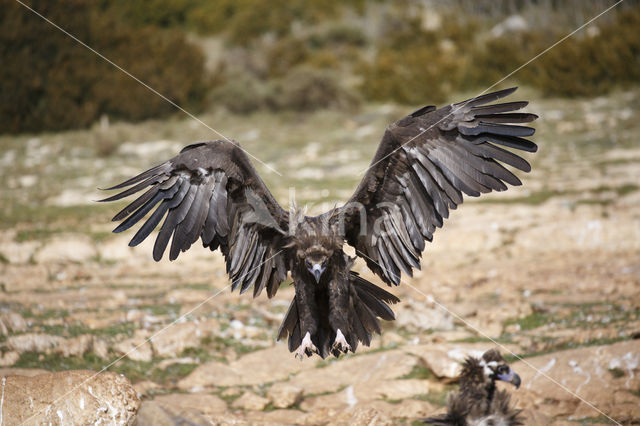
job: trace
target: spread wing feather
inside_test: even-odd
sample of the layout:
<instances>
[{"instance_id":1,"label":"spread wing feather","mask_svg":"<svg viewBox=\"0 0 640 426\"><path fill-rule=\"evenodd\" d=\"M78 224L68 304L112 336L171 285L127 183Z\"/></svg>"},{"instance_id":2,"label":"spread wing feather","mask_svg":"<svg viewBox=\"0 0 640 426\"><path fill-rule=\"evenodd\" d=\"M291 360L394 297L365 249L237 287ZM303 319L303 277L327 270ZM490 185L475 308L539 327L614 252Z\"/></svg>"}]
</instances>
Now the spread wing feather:
<instances>
[{"instance_id":1,"label":"spread wing feather","mask_svg":"<svg viewBox=\"0 0 640 426\"><path fill-rule=\"evenodd\" d=\"M420 257L425 247L424 240L431 241L436 228L442 227L444 218L463 201L463 194L476 197L492 191L505 191L508 185L521 185L521 180L501 163L525 172L531 169L528 162L507 148L535 153L537 146L525 138L533 134L535 129L518 124L534 121L538 116L528 113L514 112L526 106L528 102L515 102L487 105L512 93L517 89L513 88L499 91L438 109L425 106L388 127L370 167L354 194L343 209L337 211L344 221L346 241L356 248L356 254L364 258L369 268L389 284L399 285L402 273L411 276L413 268L420 268ZM363 220L354 205L367 212Z\"/></svg>"},{"instance_id":2,"label":"spread wing feather","mask_svg":"<svg viewBox=\"0 0 640 426\"><path fill-rule=\"evenodd\" d=\"M113 220L122 222L113 232L122 232L142 221L142 225L130 241L129 246L136 246L146 239L160 223L164 219L154 244L153 257L156 261L161 259L170 241L169 258L174 260L200 238L204 246L214 250L219 247L226 258L227 270L232 281L232 287L244 292L253 286L255 297L266 287L270 298L274 295L287 274L287 262L283 251L288 215L277 203L262 181L244 153L236 144L224 141L194 143L183 149L179 155L124 182L108 189L126 189L101 201L115 201L146 190L116 215ZM155 208L154 212L144 219Z\"/></svg>"}]
</instances>

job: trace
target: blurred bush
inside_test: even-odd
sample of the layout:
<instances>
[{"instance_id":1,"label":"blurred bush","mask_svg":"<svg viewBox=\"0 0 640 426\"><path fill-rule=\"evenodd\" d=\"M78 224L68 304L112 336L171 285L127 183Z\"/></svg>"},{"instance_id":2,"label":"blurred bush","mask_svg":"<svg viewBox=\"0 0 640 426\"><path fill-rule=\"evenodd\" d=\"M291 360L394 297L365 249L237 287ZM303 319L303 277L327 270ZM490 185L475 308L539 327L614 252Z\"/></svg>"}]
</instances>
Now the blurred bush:
<instances>
[{"instance_id":1,"label":"blurred bush","mask_svg":"<svg viewBox=\"0 0 640 426\"><path fill-rule=\"evenodd\" d=\"M176 109L171 105L19 4L11 0L0 0L0 61L3 65L0 70L0 132L13 132L68 129L87 126L103 114L118 118L137 120L164 115ZM132 27L91 3L83 0L48 0L32 2L33 8L156 90L182 106L193 108L201 107L207 88L203 54L197 47L189 44L181 33L149 27Z\"/></svg>"},{"instance_id":2,"label":"blurred bush","mask_svg":"<svg viewBox=\"0 0 640 426\"><path fill-rule=\"evenodd\" d=\"M223 106L235 113L249 113L260 109L305 111L327 107L349 107L358 104L361 96L367 100L413 104L440 103L450 100L453 92L487 89L567 34L586 16L593 16L609 2L541 2L521 0L460 0L430 3L401 0L390 2L355 0L275 0L271 2L256 0L137 0L34 0L32 6L173 101L194 111L206 105ZM12 0L0 0L0 59L3 65L0 69L0 132L52 130L86 126L104 113L114 118L137 120L165 115L175 108ZM519 82L540 89L543 94L559 96L592 96L640 82L640 1L628 0L584 30L567 39L513 75L508 84ZM202 51L185 40L185 31L206 34L189 36L207 50L208 65L217 71L208 76ZM520 26L506 25L513 18Z\"/></svg>"},{"instance_id":3,"label":"blurred bush","mask_svg":"<svg viewBox=\"0 0 640 426\"><path fill-rule=\"evenodd\" d=\"M341 83L340 76L333 72L302 66L294 69L281 79L274 83L268 101L268 105L275 110L310 111L323 108L338 108L347 109L358 105L360 100L357 94Z\"/></svg>"},{"instance_id":4,"label":"blurred bush","mask_svg":"<svg viewBox=\"0 0 640 426\"><path fill-rule=\"evenodd\" d=\"M612 89L628 86L640 82L640 8L637 7L620 13L614 21L608 25L600 27L594 34L583 35L578 38L569 38L533 63L530 72L523 74L523 81L541 89L546 95L563 96L592 96L604 93Z\"/></svg>"}]
</instances>

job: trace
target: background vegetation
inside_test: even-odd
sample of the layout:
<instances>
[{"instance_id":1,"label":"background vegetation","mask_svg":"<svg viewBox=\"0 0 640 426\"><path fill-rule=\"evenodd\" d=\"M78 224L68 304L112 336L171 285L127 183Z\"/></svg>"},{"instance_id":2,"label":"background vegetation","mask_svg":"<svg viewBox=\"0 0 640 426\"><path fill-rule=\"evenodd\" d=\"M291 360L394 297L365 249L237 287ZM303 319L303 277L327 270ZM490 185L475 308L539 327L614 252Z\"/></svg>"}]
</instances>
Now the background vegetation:
<instances>
[{"instance_id":1,"label":"background vegetation","mask_svg":"<svg viewBox=\"0 0 640 426\"><path fill-rule=\"evenodd\" d=\"M47 0L30 2L33 8L179 105L196 112L208 107L223 107L235 113L249 113L260 109L307 111L320 108L354 108L361 100L413 104L440 103L450 98L452 91L484 90L613 3L602 0L586 1L521 0L436 2L340 0L266 2L255 0L175 0L125 1ZM133 121L170 114L175 108L14 1L0 0L0 61L6 66L0 67L0 132L28 132L86 127L103 115ZM515 74L508 82L529 85L550 96L592 96L634 84L640 78L640 8L637 1L627 1Z\"/></svg>"}]
</instances>

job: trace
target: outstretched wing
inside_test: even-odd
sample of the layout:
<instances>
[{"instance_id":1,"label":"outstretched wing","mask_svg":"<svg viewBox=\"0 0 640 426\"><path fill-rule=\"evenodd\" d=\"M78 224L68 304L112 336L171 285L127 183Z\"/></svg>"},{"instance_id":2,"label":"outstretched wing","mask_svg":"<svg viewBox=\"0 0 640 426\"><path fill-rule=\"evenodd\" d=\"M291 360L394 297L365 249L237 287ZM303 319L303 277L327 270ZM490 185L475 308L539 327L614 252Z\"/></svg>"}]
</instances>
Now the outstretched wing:
<instances>
[{"instance_id":1,"label":"outstretched wing","mask_svg":"<svg viewBox=\"0 0 640 426\"><path fill-rule=\"evenodd\" d=\"M107 190L129 188L102 201L115 201L146 189L144 193L114 216L113 221L124 220L113 232L118 233L128 229L141 220L155 207L154 212L146 219L128 245L135 246L147 238L160 222L164 218L153 249L153 257L157 262L161 259L170 239L169 259L174 260L200 238L204 246L214 250L219 247L225 256L227 271L232 281L232 289L240 287L241 294L254 285L254 298L266 287L269 298L275 294L281 282L286 279L287 271L283 249L288 217L264 184L241 148L233 142L219 140L193 144L186 147L175 157Z\"/></svg>"},{"instance_id":2,"label":"outstretched wing","mask_svg":"<svg viewBox=\"0 0 640 426\"><path fill-rule=\"evenodd\" d=\"M535 153L537 145L523 138L533 134L535 129L511 124L531 122L537 118L535 114L511 112L525 107L528 102L515 102L487 105L514 92L517 88L511 88L440 108L424 107L388 126L370 167L349 202L333 215L343 221L346 241L356 248L356 254L364 258L369 268L386 282L398 285L401 279L401 272L411 276L413 268L420 268L420 259L426 240L431 241L435 230L463 200L462 193L475 197L483 193L507 190L506 184L520 185L521 181L500 163L505 164L526 172L530 171L529 162L501 146Z\"/></svg>"}]
</instances>

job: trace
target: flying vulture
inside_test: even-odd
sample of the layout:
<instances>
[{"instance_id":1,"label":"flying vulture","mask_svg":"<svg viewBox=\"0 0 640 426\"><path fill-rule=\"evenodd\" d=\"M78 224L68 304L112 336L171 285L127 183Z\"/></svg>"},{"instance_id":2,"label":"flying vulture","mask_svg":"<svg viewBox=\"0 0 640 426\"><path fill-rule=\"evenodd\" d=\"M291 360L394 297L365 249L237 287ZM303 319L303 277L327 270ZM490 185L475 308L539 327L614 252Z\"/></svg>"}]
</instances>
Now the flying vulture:
<instances>
[{"instance_id":1,"label":"flying vulture","mask_svg":"<svg viewBox=\"0 0 640 426\"><path fill-rule=\"evenodd\" d=\"M447 413L425 419L424 423L435 425L453 425L457 426L478 425L522 425L524 420L521 414L521 410L510 406L510 394L504 390L496 390L496 379L513 384L517 389L520 384L520 377L509 367L495 348L484 353L481 358L468 357L465 361L459 378L460 386L459 392L448 396Z\"/></svg>"},{"instance_id":2,"label":"flying vulture","mask_svg":"<svg viewBox=\"0 0 640 426\"><path fill-rule=\"evenodd\" d=\"M323 358L356 350L359 343L369 346L373 333L381 333L378 318L393 320L395 315L388 305L400 301L397 297L361 277L352 267L354 260L342 250L345 243L355 248L356 255L364 259L369 269L389 285L399 285L403 273L411 277L414 268L420 269L420 260L426 241L432 241L434 231L463 200L463 193L472 197L522 183L504 164L525 172L530 171L530 163L506 148L535 152L538 146L525 138L535 133L533 128L512 124L530 122L538 118L534 114L518 112L527 102L491 103L512 93L515 87L440 108L424 107L393 123L386 129L372 163L352 196L344 205L315 217L305 216L300 210L286 211L278 204L237 142L228 140L200 142L187 146L175 157L109 189L127 189L102 201L114 201L147 190L112 218L123 222L113 230L117 233L129 229L155 208L128 244L134 247L144 240L164 218L153 247L153 258L159 262L170 241L169 258L173 260L200 238L204 246L223 253L232 288L244 293L252 288L254 297L266 289L267 297L273 297L290 272L295 288L295 294L278 332L278 340L288 336L289 350L301 358L317 353Z\"/></svg>"}]
</instances>

